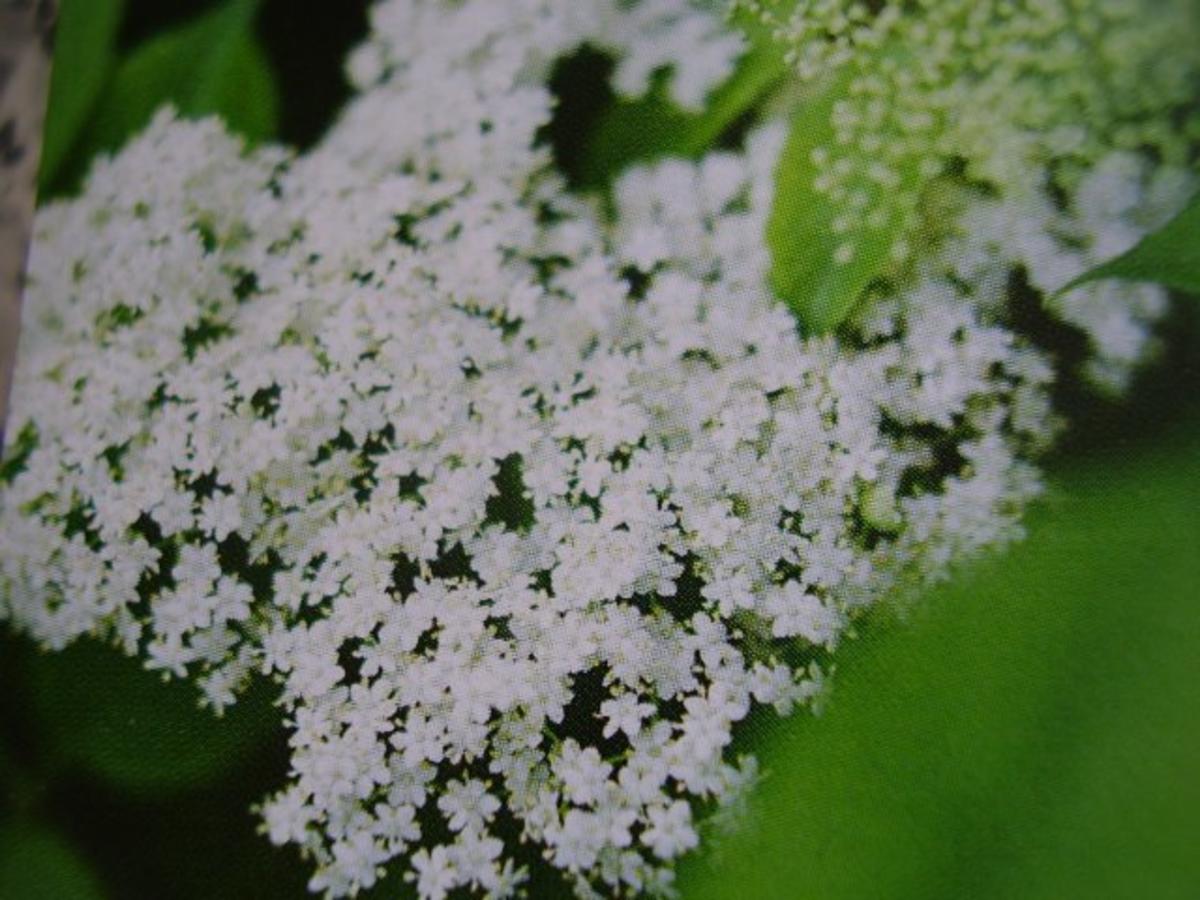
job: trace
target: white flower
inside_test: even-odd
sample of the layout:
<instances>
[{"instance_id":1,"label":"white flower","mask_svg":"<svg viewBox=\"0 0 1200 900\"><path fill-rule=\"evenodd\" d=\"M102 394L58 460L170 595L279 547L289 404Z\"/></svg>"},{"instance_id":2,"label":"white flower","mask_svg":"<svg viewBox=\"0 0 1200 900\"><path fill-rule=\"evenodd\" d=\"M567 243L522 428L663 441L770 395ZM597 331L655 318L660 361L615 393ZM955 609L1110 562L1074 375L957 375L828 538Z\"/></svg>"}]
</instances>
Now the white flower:
<instances>
[{"instance_id":1,"label":"white flower","mask_svg":"<svg viewBox=\"0 0 1200 900\"><path fill-rule=\"evenodd\" d=\"M307 840L307 829L316 817L316 811L307 803L308 799L298 787L292 787L280 794L264 806L264 818L270 840L275 844L280 845L288 842L303 843Z\"/></svg>"},{"instance_id":2,"label":"white flower","mask_svg":"<svg viewBox=\"0 0 1200 900\"><path fill-rule=\"evenodd\" d=\"M607 720L603 730L603 736L608 739L620 731L632 739L640 733L643 721L653 713L655 708L652 704L639 702L637 695L625 694L613 699L604 701L600 707L600 716Z\"/></svg>"},{"instance_id":3,"label":"white flower","mask_svg":"<svg viewBox=\"0 0 1200 900\"><path fill-rule=\"evenodd\" d=\"M594 747L581 748L576 741L568 739L563 745L559 757L553 762L553 770L562 782L565 795L574 802L580 805L594 805L602 799L608 784L608 777L612 770L612 766L602 760L598 751Z\"/></svg>"},{"instance_id":4,"label":"white flower","mask_svg":"<svg viewBox=\"0 0 1200 900\"><path fill-rule=\"evenodd\" d=\"M459 882L459 875L451 860L450 852L445 846L439 845L430 851L423 848L417 851L411 858L412 869L415 874L417 891L422 900L442 900Z\"/></svg>"},{"instance_id":5,"label":"white flower","mask_svg":"<svg viewBox=\"0 0 1200 900\"><path fill-rule=\"evenodd\" d=\"M691 825L691 809L685 801L676 801L665 807L654 807L649 812L649 826L642 836L642 840L660 859L670 859L697 845L699 839Z\"/></svg>"},{"instance_id":6,"label":"white flower","mask_svg":"<svg viewBox=\"0 0 1200 900\"><path fill-rule=\"evenodd\" d=\"M198 525L201 530L210 535L217 541L223 541L243 523L239 500L231 493L217 492L202 502Z\"/></svg>"},{"instance_id":7,"label":"white flower","mask_svg":"<svg viewBox=\"0 0 1200 900\"><path fill-rule=\"evenodd\" d=\"M458 832L466 830L480 828L491 819L500 807L500 802L494 796L487 792L487 786L479 781L473 779L465 782L452 781L446 786L444 794L438 800L439 808L447 818L447 822L452 831Z\"/></svg>"}]
</instances>

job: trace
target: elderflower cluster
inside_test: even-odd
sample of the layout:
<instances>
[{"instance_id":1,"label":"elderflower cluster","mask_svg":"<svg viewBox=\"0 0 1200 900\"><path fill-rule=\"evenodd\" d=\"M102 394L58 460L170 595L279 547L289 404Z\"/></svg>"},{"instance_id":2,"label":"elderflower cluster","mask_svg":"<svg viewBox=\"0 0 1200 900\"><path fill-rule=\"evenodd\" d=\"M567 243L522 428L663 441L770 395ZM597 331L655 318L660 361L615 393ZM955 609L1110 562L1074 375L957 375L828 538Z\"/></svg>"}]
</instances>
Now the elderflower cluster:
<instances>
[{"instance_id":1,"label":"elderflower cluster","mask_svg":"<svg viewBox=\"0 0 1200 900\"><path fill-rule=\"evenodd\" d=\"M1092 169L1080 177L1072 206L1064 211L1047 192L1023 200L1001 199L977 200L969 206L960 224L960 233L950 240L943 252L957 278L969 284L1009 282L1015 266L1038 295L1048 313L1077 328L1086 338L1089 352L1081 373L1094 387L1112 394L1123 390L1140 363L1159 346L1153 331L1169 305L1167 292L1155 284L1108 280L1084 284L1060 293L1073 279L1134 247L1143 235L1161 228L1178 213L1196 189L1196 176L1181 167L1151 164L1144 156L1121 150L1101 158Z\"/></svg>"},{"instance_id":2,"label":"elderflower cluster","mask_svg":"<svg viewBox=\"0 0 1200 900\"><path fill-rule=\"evenodd\" d=\"M813 149L813 189L836 205L835 233L847 235L833 261L848 265L855 257L857 235L873 231L891 237L891 257L902 263L928 234L921 212L931 180L942 174L1001 194L1008 200L1037 206L1051 187L1060 206L1087 206L1082 180L1102 160L1117 152L1146 154L1175 167L1186 164L1200 128L1194 101L1200 81L1200 17L1192 0L928 0L869 4L854 0L735 0L734 5L767 28L785 48L786 58L810 87L802 102L821 110L820 140Z\"/></svg>"},{"instance_id":3,"label":"elderflower cluster","mask_svg":"<svg viewBox=\"0 0 1200 900\"><path fill-rule=\"evenodd\" d=\"M586 42L617 55L622 86L637 91L660 61L673 64L680 103L701 96L727 74L738 47L711 13L680 0L575 5L527 0L395 0L375 7L373 36L349 63L362 91L319 147L298 158L271 147L247 152L213 120L191 123L164 111L128 148L94 168L82 196L39 213L8 456L0 489L0 614L51 648L90 634L112 640L156 670L194 680L219 712L255 677L276 682L290 735L291 772L260 807L270 840L295 845L313 863L312 891L349 896L396 869L430 900L458 891L511 897L536 866L547 866L581 896L669 893L673 860L699 844L702 812L733 800L755 776L754 760L729 751L735 725L760 705L785 713L818 695L830 655L858 612L897 590L943 576L954 559L1020 535L1019 513L1040 486L1029 457L1052 436L1050 361L1009 323L1001 271L1023 262L1018 239L993 226L967 249L931 260L913 287L874 306L851 339L804 338L768 288L764 231L784 129L768 123L741 150L632 170L615 185L613 225L565 188L535 136L549 118L548 66ZM1096 210L1126 189L1120 174L1095 176Z\"/></svg>"}]
</instances>

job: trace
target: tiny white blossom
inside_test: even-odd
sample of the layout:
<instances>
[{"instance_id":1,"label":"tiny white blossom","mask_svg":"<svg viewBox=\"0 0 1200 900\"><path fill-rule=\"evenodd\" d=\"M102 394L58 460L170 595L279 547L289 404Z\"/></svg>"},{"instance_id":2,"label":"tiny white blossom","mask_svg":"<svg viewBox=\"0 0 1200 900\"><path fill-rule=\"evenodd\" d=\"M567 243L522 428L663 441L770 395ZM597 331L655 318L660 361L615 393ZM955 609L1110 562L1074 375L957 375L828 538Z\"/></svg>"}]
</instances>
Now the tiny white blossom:
<instances>
[{"instance_id":1,"label":"tiny white blossom","mask_svg":"<svg viewBox=\"0 0 1200 900\"><path fill-rule=\"evenodd\" d=\"M668 806L652 808L649 813L649 826L641 838L659 858L670 859L697 845L699 839L691 825L691 809L685 801L675 801Z\"/></svg>"},{"instance_id":2,"label":"tiny white blossom","mask_svg":"<svg viewBox=\"0 0 1200 900\"><path fill-rule=\"evenodd\" d=\"M624 694L617 698L604 701L600 707L600 716L607 720L602 732L605 738L611 737L620 731L630 738L636 737L642 729L642 722L652 714L655 708L652 704L640 702L635 694Z\"/></svg>"}]
</instances>

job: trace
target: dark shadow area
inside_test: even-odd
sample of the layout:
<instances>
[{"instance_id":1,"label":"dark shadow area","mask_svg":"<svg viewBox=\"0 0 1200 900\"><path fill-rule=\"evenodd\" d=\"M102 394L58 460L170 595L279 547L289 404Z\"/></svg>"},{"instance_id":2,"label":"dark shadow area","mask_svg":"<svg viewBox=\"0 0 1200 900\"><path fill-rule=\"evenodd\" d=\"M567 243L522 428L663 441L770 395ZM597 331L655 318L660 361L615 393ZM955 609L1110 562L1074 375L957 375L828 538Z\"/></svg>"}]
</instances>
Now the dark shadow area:
<instances>
[{"instance_id":1,"label":"dark shadow area","mask_svg":"<svg viewBox=\"0 0 1200 900\"><path fill-rule=\"evenodd\" d=\"M299 863L294 848L276 849L258 831L259 819L250 809L285 780L289 759L280 711L271 704L273 689L261 682L221 719L198 707L196 687L182 682L167 683L113 649L84 641L57 655L37 651L29 640L2 627L0 635L0 825L28 831L52 829L85 861L108 898L291 898L304 896L308 870Z\"/></svg>"},{"instance_id":2,"label":"dark shadow area","mask_svg":"<svg viewBox=\"0 0 1200 900\"><path fill-rule=\"evenodd\" d=\"M280 141L302 149L311 145L322 135L352 91L342 71L347 53L366 36L369 0L340 0L334 4L324 0L264 0L256 31L266 50L278 81L281 102ZM167 28L183 22L214 6L213 0L171 0L165 3L152 0L130 0L120 36L120 48L123 52Z\"/></svg>"}]
</instances>

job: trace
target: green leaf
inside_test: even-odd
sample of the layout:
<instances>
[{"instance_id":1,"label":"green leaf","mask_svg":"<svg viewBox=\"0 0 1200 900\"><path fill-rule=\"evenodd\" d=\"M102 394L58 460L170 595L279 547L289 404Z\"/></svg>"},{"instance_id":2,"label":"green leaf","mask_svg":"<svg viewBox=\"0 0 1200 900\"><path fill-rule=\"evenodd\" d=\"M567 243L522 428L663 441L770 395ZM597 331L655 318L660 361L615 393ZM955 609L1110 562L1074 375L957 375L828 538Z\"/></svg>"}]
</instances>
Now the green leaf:
<instances>
[{"instance_id":1,"label":"green leaf","mask_svg":"<svg viewBox=\"0 0 1200 900\"><path fill-rule=\"evenodd\" d=\"M55 833L43 827L26 824L9 824L0 830L0 897L16 900L100 900L104 895L95 877L87 865L71 847Z\"/></svg>"},{"instance_id":2,"label":"green leaf","mask_svg":"<svg viewBox=\"0 0 1200 900\"><path fill-rule=\"evenodd\" d=\"M697 158L710 149L726 130L751 109L785 77L787 70L781 49L760 41L751 45L728 80L713 90L702 113L682 110L668 97L666 78L657 78L646 96L632 100L618 100L603 115L585 142L577 179L583 187L602 187L632 164L670 156Z\"/></svg>"},{"instance_id":3,"label":"green leaf","mask_svg":"<svg viewBox=\"0 0 1200 900\"><path fill-rule=\"evenodd\" d=\"M1153 282L1200 297L1200 193L1196 193L1180 213L1160 229L1148 235L1129 251L1094 268L1073 280L1057 292L1055 296L1060 296L1082 284L1096 280L1110 278Z\"/></svg>"},{"instance_id":4,"label":"green leaf","mask_svg":"<svg viewBox=\"0 0 1200 900\"><path fill-rule=\"evenodd\" d=\"M171 102L186 116L197 117L213 114L221 116L232 130L255 142L267 139L276 134L279 102L271 66L252 30L260 0L230 0L199 18L145 41L122 61L99 105L89 136L92 150L113 150L144 127L158 107Z\"/></svg>"},{"instance_id":5,"label":"green leaf","mask_svg":"<svg viewBox=\"0 0 1200 900\"><path fill-rule=\"evenodd\" d=\"M820 86L802 104L794 119L776 171L775 195L765 234L772 258L771 281L776 294L785 301L810 333L826 333L845 321L871 282L888 271L893 263L893 253L908 229L911 211L904 205L915 193L920 180L915 162L895 173L900 183L887 189L866 173L872 162L865 154L844 156L845 150L837 145L833 119L835 105L846 96L849 83L855 75L854 67L847 65ZM830 195L820 184L834 159L848 159L855 167L844 186L847 197ZM863 216L841 222L853 208L847 198L859 194Z\"/></svg>"},{"instance_id":6,"label":"green leaf","mask_svg":"<svg viewBox=\"0 0 1200 900\"><path fill-rule=\"evenodd\" d=\"M269 689L258 683L220 718L198 706L199 694L195 686L179 681L166 682L114 648L84 640L59 653L40 654L30 663L30 702L62 765L84 770L122 789L144 794L187 789L209 783L234 768L269 735L279 730L280 714L273 708Z\"/></svg>"},{"instance_id":7,"label":"green leaf","mask_svg":"<svg viewBox=\"0 0 1200 900\"><path fill-rule=\"evenodd\" d=\"M56 25L55 44L39 174L39 188L44 191L52 183L99 97L115 61L115 48L125 0L62 0Z\"/></svg>"},{"instance_id":8,"label":"green leaf","mask_svg":"<svg viewBox=\"0 0 1200 900\"><path fill-rule=\"evenodd\" d=\"M1200 708L1194 693L1199 682L1200 586L1200 427L1192 426L1149 451L1117 447L1099 459L1074 463L1030 522L1025 542L980 564L922 602L905 622L869 627L865 637L841 648L831 702L822 717L789 720L760 741L765 780L753 797L749 825L681 869L679 887L687 899L740 897L837 900L868 897L916 898L1191 898L1200 886Z\"/></svg>"}]
</instances>

